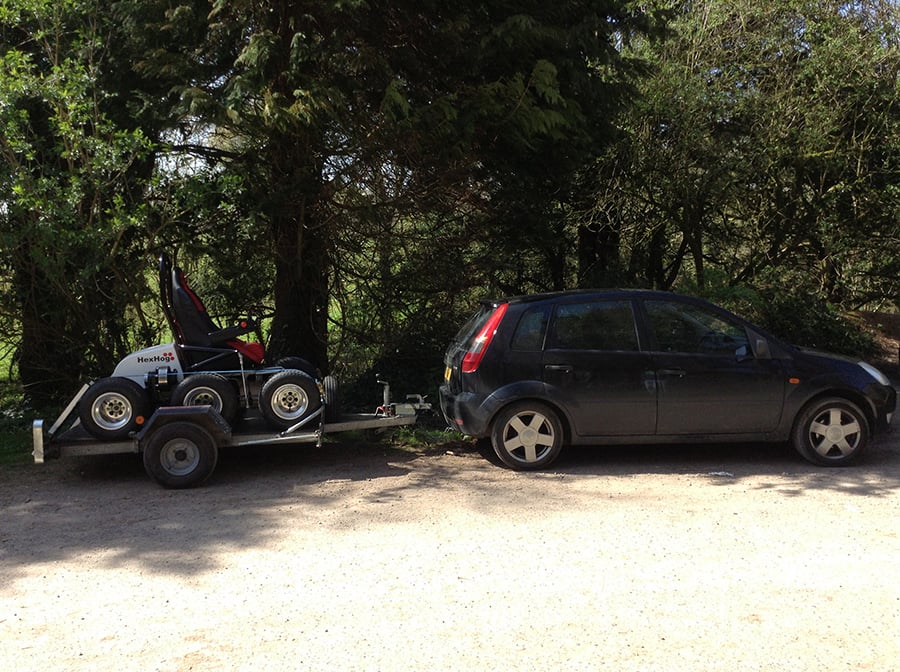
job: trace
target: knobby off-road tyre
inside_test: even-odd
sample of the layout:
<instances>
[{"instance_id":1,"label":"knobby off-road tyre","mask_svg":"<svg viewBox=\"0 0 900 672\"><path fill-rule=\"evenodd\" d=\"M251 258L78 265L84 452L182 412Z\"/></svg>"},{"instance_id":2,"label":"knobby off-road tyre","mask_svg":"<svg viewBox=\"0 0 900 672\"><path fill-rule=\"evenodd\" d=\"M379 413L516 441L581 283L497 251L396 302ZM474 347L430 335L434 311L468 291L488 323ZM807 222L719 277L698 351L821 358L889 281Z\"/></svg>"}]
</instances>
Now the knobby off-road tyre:
<instances>
[{"instance_id":1,"label":"knobby off-road tyre","mask_svg":"<svg viewBox=\"0 0 900 672\"><path fill-rule=\"evenodd\" d=\"M546 405L538 402L520 402L511 405L501 411L493 421L491 432L491 442L497 456L501 462L513 470L531 470L543 468L551 464L558 456L562 448L563 435L562 426L555 411Z\"/></svg>"},{"instance_id":2,"label":"knobby off-road tyre","mask_svg":"<svg viewBox=\"0 0 900 672\"><path fill-rule=\"evenodd\" d=\"M296 356L287 356L277 360L276 365L286 369L297 370L307 373L310 377L315 378L319 376L319 372L316 366L304 358Z\"/></svg>"},{"instance_id":3,"label":"knobby off-road tyre","mask_svg":"<svg viewBox=\"0 0 900 672\"><path fill-rule=\"evenodd\" d=\"M286 370L274 375L265 382L261 390L259 402L261 413L269 426L281 430L288 429L309 416L320 408L322 403L318 385L310 376L299 370Z\"/></svg>"},{"instance_id":4,"label":"knobby off-road tyre","mask_svg":"<svg viewBox=\"0 0 900 672\"><path fill-rule=\"evenodd\" d=\"M792 443L799 454L807 460L815 464L832 467L848 466L858 459L868 443L870 432L868 420L859 407L848 400L837 398L827 398L810 402L797 417L792 436Z\"/></svg>"},{"instance_id":5,"label":"knobby off-road tyre","mask_svg":"<svg viewBox=\"0 0 900 672\"><path fill-rule=\"evenodd\" d=\"M103 440L113 440L126 438L130 433L138 428L152 411L152 405L146 390L130 379L118 377L109 377L97 381L91 385L80 401L78 410L81 423L93 437Z\"/></svg>"},{"instance_id":6,"label":"knobby off-road tyre","mask_svg":"<svg viewBox=\"0 0 900 672\"><path fill-rule=\"evenodd\" d=\"M207 431L198 425L190 422L174 422L158 428L145 442L143 449L143 462L146 472L154 481L168 488L189 488L199 485L211 475L216 466L218 458L218 449L214 439Z\"/></svg>"},{"instance_id":7,"label":"knobby off-road tyre","mask_svg":"<svg viewBox=\"0 0 900 672\"><path fill-rule=\"evenodd\" d=\"M199 373L188 376L176 386L172 393L171 404L175 406L208 405L215 409L227 423L232 424L236 418L240 408L240 402L237 390L232 382L220 374L210 373Z\"/></svg>"}]
</instances>

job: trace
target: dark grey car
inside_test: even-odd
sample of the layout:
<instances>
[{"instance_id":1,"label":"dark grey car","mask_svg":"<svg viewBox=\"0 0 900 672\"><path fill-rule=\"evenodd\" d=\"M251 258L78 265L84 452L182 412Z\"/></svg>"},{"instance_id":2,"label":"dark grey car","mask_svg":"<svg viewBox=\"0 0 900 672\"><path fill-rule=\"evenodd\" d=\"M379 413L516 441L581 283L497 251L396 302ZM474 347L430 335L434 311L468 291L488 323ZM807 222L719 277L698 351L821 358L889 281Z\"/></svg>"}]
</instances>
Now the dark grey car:
<instances>
[{"instance_id":1,"label":"dark grey car","mask_svg":"<svg viewBox=\"0 0 900 672\"><path fill-rule=\"evenodd\" d=\"M564 444L759 441L791 441L801 455L817 465L844 466L857 458L875 432L887 430L896 404L896 392L885 375L864 361L792 347L728 311L698 299L669 293L646 291L579 291L486 301L449 346L445 359L445 379L440 391L442 411L451 426L472 437L489 437L500 460L513 469L542 468L555 460Z\"/></svg>"}]
</instances>

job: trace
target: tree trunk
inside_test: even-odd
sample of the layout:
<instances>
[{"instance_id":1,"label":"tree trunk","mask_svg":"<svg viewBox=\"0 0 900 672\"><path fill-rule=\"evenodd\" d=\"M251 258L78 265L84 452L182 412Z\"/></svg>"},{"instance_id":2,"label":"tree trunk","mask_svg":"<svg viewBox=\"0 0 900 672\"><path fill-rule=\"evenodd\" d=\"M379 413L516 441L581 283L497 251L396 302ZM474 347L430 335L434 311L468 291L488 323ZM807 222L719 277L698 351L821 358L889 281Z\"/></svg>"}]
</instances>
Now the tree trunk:
<instances>
[{"instance_id":1,"label":"tree trunk","mask_svg":"<svg viewBox=\"0 0 900 672\"><path fill-rule=\"evenodd\" d=\"M274 247L275 276L273 289L275 310L269 347L270 362L285 356L300 356L311 362L324 372L328 372L327 349L328 282L329 275L328 242L328 228L317 205L322 186L321 170L309 152L307 143L295 138L274 137L270 139L265 170L271 171L263 182L271 192L259 195L269 217Z\"/></svg>"}]
</instances>

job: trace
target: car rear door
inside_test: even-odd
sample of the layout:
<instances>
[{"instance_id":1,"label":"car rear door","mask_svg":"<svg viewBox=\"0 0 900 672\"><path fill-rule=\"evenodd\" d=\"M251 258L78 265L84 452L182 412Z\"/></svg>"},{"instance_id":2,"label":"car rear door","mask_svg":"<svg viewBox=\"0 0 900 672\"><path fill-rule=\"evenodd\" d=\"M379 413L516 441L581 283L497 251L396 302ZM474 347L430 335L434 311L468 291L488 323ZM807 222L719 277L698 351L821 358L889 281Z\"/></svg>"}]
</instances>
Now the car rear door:
<instances>
[{"instance_id":1,"label":"car rear door","mask_svg":"<svg viewBox=\"0 0 900 672\"><path fill-rule=\"evenodd\" d=\"M658 397L657 435L716 435L757 434L772 431L777 427L781 417L786 381L781 362L766 355L764 351L756 351L755 333L728 314L704 305L672 299L643 301L653 344L653 366L656 370Z\"/></svg>"},{"instance_id":2,"label":"car rear door","mask_svg":"<svg viewBox=\"0 0 900 672\"><path fill-rule=\"evenodd\" d=\"M634 317L634 308L631 298L613 299L580 298L557 304L551 321L543 356L543 378L555 400L567 409L573 424L573 432L579 437L632 436L654 435L656 422L656 402L655 381L650 354L642 350Z\"/></svg>"}]
</instances>

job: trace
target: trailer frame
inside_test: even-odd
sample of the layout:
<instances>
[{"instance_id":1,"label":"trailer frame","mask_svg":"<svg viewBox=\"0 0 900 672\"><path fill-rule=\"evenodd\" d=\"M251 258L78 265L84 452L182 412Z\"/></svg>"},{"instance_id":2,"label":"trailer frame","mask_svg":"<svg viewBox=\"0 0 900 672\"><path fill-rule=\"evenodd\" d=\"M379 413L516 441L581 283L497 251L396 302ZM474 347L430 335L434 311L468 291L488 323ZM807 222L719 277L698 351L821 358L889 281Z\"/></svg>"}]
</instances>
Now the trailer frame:
<instances>
[{"instance_id":1,"label":"trailer frame","mask_svg":"<svg viewBox=\"0 0 900 672\"><path fill-rule=\"evenodd\" d=\"M281 444L313 444L321 448L325 436L350 431L382 432L388 429L415 424L418 411L432 408L420 395L410 395L407 403L391 403L388 383L379 379L384 388L383 404L372 414L354 414L326 412L327 401L323 395L322 404L316 411L288 429L276 431L266 428L262 418L249 413L232 426L211 406L160 406L126 439L100 440L88 433L82 425L75 410L91 384L84 384L48 429L44 419L35 419L32 424L33 459L36 464L44 464L47 460L65 457L122 454L142 454L148 475L163 486L173 488L193 487L205 481L214 470L220 448ZM155 454L161 452L168 460ZM166 445L156 446L161 441Z\"/></svg>"}]
</instances>

